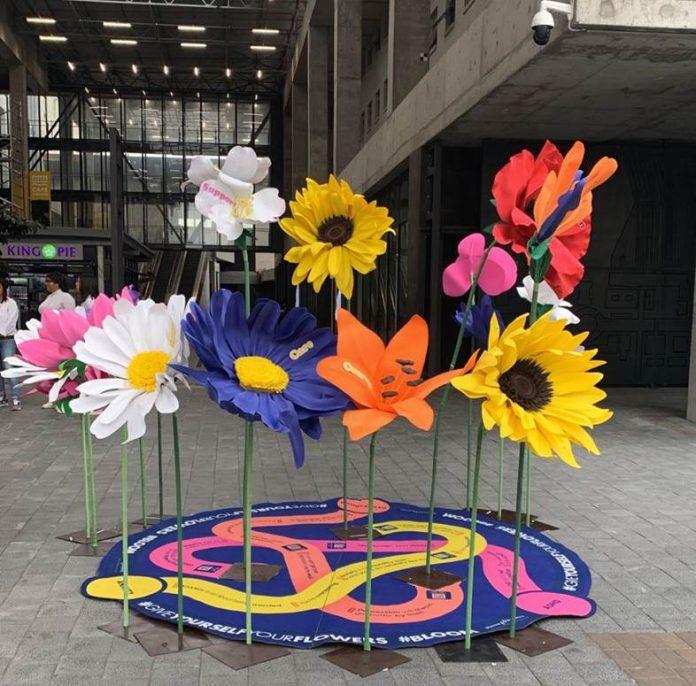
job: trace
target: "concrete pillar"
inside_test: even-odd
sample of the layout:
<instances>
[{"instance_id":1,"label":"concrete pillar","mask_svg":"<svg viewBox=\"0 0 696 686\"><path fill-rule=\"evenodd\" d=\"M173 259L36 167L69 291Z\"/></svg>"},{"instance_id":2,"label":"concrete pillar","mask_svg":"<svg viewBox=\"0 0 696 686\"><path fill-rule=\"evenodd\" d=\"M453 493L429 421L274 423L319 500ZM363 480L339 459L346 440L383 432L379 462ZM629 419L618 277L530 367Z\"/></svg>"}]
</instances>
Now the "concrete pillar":
<instances>
[{"instance_id":1,"label":"concrete pillar","mask_svg":"<svg viewBox=\"0 0 696 686\"><path fill-rule=\"evenodd\" d=\"M24 64L16 64L9 67L10 103L10 159L11 201L25 218L29 216L28 167L28 124L27 91L27 73Z\"/></svg>"},{"instance_id":2,"label":"concrete pillar","mask_svg":"<svg viewBox=\"0 0 696 686\"><path fill-rule=\"evenodd\" d=\"M329 46L330 35L328 26L310 26L307 37L307 85L308 107L308 175L321 183L328 177L330 156L329 135Z\"/></svg>"},{"instance_id":3,"label":"concrete pillar","mask_svg":"<svg viewBox=\"0 0 696 686\"><path fill-rule=\"evenodd\" d=\"M68 149L60 150L60 174L61 190L73 190L73 157L72 150ZM76 226L75 205L74 201L63 201L61 211L62 215L61 222L62 226ZM72 117L64 117L60 120L59 129L59 137L62 139L68 139L72 138ZM59 95L59 108L61 115L73 107L74 99L79 96Z\"/></svg>"},{"instance_id":4,"label":"concrete pillar","mask_svg":"<svg viewBox=\"0 0 696 686\"><path fill-rule=\"evenodd\" d=\"M693 307L691 339L689 376L688 385L687 408L687 419L696 423L696 297L694 297L692 307Z\"/></svg>"},{"instance_id":5,"label":"concrete pillar","mask_svg":"<svg viewBox=\"0 0 696 686\"><path fill-rule=\"evenodd\" d=\"M362 0L334 0L334 58L333 169L337 173L344 169L360 148L361 72L362 48Z\"/></svg>"},{"instance_id":6,"label":"concrete pillar","mask_svg":"<svg viewBox=\"0 0 696 686\"><path fill-rule=\"evenodd\" d=\"M420 54L427 51L430 28L430 3L419 0L389 0L388 43L388 69L387 108L389 112L398 105L417 82L427 72L427 63L420 60Z\"/></svg>"},{"instance_id":7,"label":"concrete pillar","mask_svg":"<svg viewBox=\"0 0 696 686\"><path fill-rule=\"evenodd\" d=\"M307 86L303 83L293 83L291 93L292 107L292 191L288 196L293 198L295 191L304 187L308 169L308 109Z\"/></svg>"}]
</instances>

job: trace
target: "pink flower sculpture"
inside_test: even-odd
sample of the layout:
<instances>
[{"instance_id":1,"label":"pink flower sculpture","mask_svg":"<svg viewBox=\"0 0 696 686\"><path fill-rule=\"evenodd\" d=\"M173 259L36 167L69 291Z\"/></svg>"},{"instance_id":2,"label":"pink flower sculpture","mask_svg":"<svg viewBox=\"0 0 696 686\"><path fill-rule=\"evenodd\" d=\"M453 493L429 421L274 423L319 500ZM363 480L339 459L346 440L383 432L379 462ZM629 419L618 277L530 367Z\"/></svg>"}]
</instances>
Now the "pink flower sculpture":
<instances>
[{"instance_id":1,"label":"pink flower sculpture","mask_svg":"<svg viewBox=\"0 0 696 686\"><path fill-rule=\"evenodd\" d=\"M480 233L474 233L461 240L458 246L458 258L444 270L442 282L444 293L449 296L460 297L467 293L472 285L478 285L483 292L491 296L496 296L510 289L515 284L517 276L517 267L513 258L504 250L498 247L491 247L480 272L477 284L473 284L476 275L486 252L486 240L484 235Z\"/></svg>"}]
</instances>

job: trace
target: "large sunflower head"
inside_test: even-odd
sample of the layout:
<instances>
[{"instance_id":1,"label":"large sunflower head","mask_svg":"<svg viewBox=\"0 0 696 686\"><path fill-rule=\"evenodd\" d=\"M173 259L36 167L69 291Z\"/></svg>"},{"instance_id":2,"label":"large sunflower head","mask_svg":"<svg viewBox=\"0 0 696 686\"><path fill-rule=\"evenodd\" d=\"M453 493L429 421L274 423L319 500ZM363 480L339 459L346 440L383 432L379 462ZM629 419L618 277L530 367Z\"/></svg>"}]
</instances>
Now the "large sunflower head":
<instances>
[{"instance_id":1,"label":"large sunflower head","mask_svg":"<svg viewBox=\"0 0 696 686\"><path fill-rule=\"evenodd\" d=\"M497 318L492 317L487 350L483 351L472 373L452 379L452 385L470 398L482 399L482 420L487 430L497 425L501 436L527 444L532 452L541 457L557 456L573 467L579 467L573 454L572 444L578 445L595 454L599 454L596 444L584 427L591 428L610 419L613 412L596 406L607 395L595 386L604 375L590 371L605 363L595 359L596 350L585 350L580 347L588 333L574 335L565 330L566 321L551 321L548 313L525 329L526 314L517 318L501 333Z\"/></svg>"},{"instance_id":2,"label":"large sunflower head","mask_svg":"<svg viewBox=\"0 0 696 686\"><path fill-rule=\"evenodd\" d=\"M364 275L375 269L377 257L386 252L386 242L382 237L389 231L394 232L391 226L393 222L386 208L378 206L375 202L367 202L362 195L354 193L348 183L331 176L327 183L321 184L307 178L307 187L296 193L296 200L289 203L292 216L280 220L280 227L299 244L288 251L284 257L288 262L297 264L292 279L293 286L307 279L318 293L327 277L334 278L341 293L348 299L352 297L354 281L353 269Z\"/></svg>"}]
</instances>

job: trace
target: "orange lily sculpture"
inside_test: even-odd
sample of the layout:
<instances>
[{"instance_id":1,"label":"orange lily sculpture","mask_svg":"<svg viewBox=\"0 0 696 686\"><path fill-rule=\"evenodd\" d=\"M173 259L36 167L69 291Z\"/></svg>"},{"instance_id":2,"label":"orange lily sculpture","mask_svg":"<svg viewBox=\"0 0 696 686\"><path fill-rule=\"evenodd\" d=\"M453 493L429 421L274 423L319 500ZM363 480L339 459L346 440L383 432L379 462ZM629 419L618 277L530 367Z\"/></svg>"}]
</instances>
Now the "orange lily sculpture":
<instances>
[{"instance_id":1,"label":"orange lily sculpture","mask_svg":"<svg viewBox=\"0 0 696 686\"><path fill-rule=\"evenodd\" d=\"M463 368L452 370L424 380L421 376L428 348L428 325L422 317L415 315L397 332L386 347L380 337L361 323L345 309L339 309L337 316L338 341L337 355L322 359L317 366L317 373L349 396L358 409L344 411L343 424L347 427L351 440L356 441L376 432L401 416L419 429L427 431L433 424L434 412L424 398L454 378L470 371L476 362L477 352L472 355Z\"/></svg>"}]
</instances>

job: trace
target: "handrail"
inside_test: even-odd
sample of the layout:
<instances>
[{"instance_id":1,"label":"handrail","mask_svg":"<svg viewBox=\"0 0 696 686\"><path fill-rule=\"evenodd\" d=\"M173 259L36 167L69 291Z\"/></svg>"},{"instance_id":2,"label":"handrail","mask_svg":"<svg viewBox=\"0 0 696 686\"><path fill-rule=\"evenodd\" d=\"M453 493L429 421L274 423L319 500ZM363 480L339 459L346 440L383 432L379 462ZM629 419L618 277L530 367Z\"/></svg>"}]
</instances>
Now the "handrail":
<instances>
[{"instance_id":1,"label":"handrail","mask_svg":"<svg viewBox=\"0 0 696 686\"><path fill-rule=\"evenodd\" d=\"M45 136L40 137L46 139L52 138L56 128L60 129L65 120L71 118L73 114L79 105L79 96L75 95L71 101L72 105L72 109L67 108L61 112L59 116L50 127ZM48 151L48 147L45 148L35 148L32 152L29 158L29 169L34 171Z\"/></svg>"}]
</instances>

